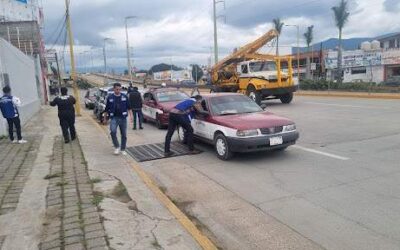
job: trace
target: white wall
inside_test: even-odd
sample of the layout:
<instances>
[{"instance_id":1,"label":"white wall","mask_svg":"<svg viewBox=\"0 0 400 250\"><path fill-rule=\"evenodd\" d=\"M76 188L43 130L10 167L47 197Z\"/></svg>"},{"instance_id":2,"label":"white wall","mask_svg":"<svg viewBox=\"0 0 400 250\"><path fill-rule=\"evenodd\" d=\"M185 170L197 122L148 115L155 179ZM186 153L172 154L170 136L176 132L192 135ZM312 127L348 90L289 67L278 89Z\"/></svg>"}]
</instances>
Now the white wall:
<instances>
[{"instance_id":1,"label":"white wall","mask_svg":"<svg viewBox=\"0 0 400 250\"><path fill-rule=\"evenodd\" d=\"M380 83L380 82L384 81L384 67L382 64L381 66L365 67L366 69L366 73L364 74L351 74L351 72L352 68L348 68L344 69L344 82L361 81L359 80L366 82L370 82L372 77L372 82Z\"/></svg>"},{"instance_id":2,"label":"white wall","mask_svg":"<svg viewBox=\"0 0 400 250\"><path fill-rule=\"evenodd\" d=\"M8 74L9 79L12 90L12 95L19 97L22 102L22 106L19 108L21 121L23 125L40 110L41 102L38 93L38 85L35 66L34 60L26 55L3 39L0 37L0 84L1 88L0 91L2 96L2 92L1 90L5 84L5 80L2 74ZM7 135L6 131L7 127L5 121L0 114L1 123L0 121L0 135Z\"/></svg>"}]
</instances>

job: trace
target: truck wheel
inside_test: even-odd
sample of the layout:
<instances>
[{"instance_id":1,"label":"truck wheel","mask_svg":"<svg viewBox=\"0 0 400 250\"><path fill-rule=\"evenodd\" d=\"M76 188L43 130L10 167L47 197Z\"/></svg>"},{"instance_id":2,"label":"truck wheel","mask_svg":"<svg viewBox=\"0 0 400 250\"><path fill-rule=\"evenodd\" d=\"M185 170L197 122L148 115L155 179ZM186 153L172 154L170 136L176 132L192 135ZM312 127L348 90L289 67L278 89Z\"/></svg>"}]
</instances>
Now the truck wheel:
<instances>
[{"instance_id":1,"label":"truck wheel","mask_svg":"<svg viewBox=\"0 0 400 250\"><path fill-rule=\"evenodd\" d=\"M261 105L261 93L255 89L256 88L252 85L249 85L247 89L247 93L246 91L247 96L259 105Z\"/></svg>"},{"instance_id":2,"label":"truck wheel","mask_svg":"<svg viewBox=\"0 0 400 250\"><path fill-rule=\"evenodd\" d=\"M283 104L287 104L291 103L291 102L293 99L293 93L288 93L286 94L285 94L281 96L280 95L280 99Z\"/></svg>"},{"instance_id":3,"label":"truck wheel","mask_svg":"<svg viewBox=\"0 0 400 250\"><path fill-rule=\"evenodd\" d=\"M233 157L233 153L230 151L228 143L225 136L222 134L218 134L215 136L214 143L215 151L219 159L226 161L232 158Z\"/></svg>"}]
</instances>

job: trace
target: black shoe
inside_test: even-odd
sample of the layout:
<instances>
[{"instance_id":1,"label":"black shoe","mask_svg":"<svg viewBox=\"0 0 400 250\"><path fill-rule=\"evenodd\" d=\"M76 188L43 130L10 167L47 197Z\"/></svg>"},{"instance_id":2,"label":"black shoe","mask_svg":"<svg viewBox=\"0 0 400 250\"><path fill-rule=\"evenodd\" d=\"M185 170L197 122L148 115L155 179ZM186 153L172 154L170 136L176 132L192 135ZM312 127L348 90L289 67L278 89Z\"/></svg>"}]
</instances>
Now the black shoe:
<instances>
[{"instance_id":1,"label":"black shoe","mask_svg":"<svg viewBox=\"0 0 400 250\"><path fill-rule=\"evenodd\" d=\"M71 141L74 141L76 138L77 137L71 137Z\"/></svg>"},{"instance_id":2,"label":"black shoe","mask_svg":"<svg viewBox=\"0 0 400 250\"><path fill-rule=\"evenodd\" d=\"M143 127L138 128L141 130L143 130Z\"/></svg>"},{"instance_id":3,"label":"black shoe","mask_svg":"<svg viewBox=\"0 0 400 250\"><path fill-rule=\"evenodd\" d=\"M70 141L71 140L65 140L65 144L68 144Z\"/></svg>"},{"instance_id":4,"label":"black shoe","mask_svg":"<svg viewBox=\"0 0 400 250\"><path fill-rule=\"evenodd\" d=\"M166 157L170 157L175 153L171 152L164 152L164 156Z\"/></svg>"},{"instance_id":5,"label":"black shoe","mask_svg":"<svg viewBox=\"0 0 400 250\"><path fill-rule=\"evenodd\" d=\"M133 127L133 130L136 130L136 127Z\"/></svg>"}]
</instances>

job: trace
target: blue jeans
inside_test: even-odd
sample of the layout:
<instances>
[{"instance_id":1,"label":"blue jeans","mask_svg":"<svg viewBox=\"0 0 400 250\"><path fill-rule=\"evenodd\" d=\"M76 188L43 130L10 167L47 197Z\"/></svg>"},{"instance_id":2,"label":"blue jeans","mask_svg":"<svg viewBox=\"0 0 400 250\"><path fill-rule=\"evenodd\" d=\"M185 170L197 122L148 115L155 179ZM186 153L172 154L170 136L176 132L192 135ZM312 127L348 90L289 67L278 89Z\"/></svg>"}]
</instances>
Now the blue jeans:
<instances>
[{"instance_id":1,"label":"blue jeans","mask_svg":"<svg viewBox=\"0 0 400 250\"><path fill-rule=\"evenodd\" d=\"M127 128L127 118L123 117L113 117L110 122L110 132L114 147L117 148L119 148L119 142L117 136L117 130L118 126L120 128L121 138L121 150L125 150L126 148L127 138L126 134Z\"/></svg>"}]
</instances>

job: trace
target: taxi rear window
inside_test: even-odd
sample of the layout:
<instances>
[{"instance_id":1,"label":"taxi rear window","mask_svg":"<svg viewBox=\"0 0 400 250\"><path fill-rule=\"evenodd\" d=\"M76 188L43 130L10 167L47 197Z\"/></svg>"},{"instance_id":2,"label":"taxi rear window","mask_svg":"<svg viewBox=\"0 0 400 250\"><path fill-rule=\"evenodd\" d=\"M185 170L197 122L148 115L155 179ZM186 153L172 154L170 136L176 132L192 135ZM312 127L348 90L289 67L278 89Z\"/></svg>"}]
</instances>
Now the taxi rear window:
<instances>
[{"instance_id":1,"label":"taxi rear window","mask_svg":"<svg viewBox=\"0 0 400 250\"><path fill-rule=\"evenodd\" d=\"M182 92L178 91L168 91L166 92L162 92L156 93L156 97L159 102L168 102L185 100L186 99L190 97L186 94Z\"/></svg>"}]
</instances>

